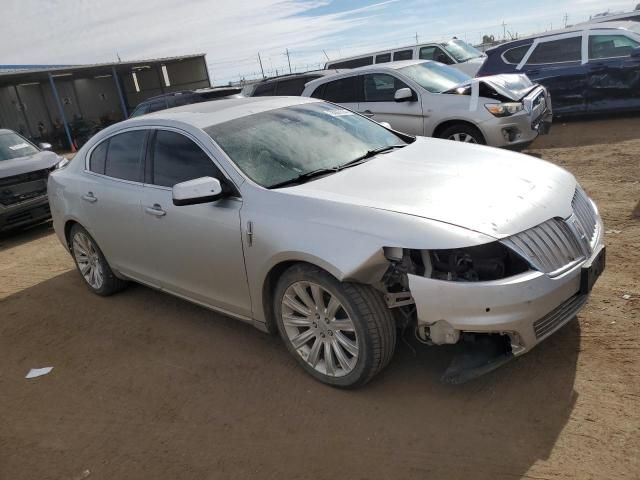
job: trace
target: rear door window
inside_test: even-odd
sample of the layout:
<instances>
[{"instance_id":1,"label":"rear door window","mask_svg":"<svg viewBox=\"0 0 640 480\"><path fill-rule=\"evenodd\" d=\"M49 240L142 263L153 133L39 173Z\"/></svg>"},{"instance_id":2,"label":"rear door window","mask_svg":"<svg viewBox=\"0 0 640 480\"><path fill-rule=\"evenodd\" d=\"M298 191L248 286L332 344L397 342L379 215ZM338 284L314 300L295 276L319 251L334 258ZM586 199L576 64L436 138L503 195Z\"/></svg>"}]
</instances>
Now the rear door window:
<instances>
[{"instance_id":1,"label":"rear door window","mask_svg":"<svg viewBox=\"0 0 640 480\"><path fill-rule=\"evenodd\" d=\"M527 65L532 64L547 64L554 63L575 62L581 60L581 52L582 36L573 37L540 43L537 45L527 61Z\"/></svg>"},{"instance_id":2,"label":"rear door window","mask_svg":"<svg viewBox=\"0 0 640 480\"><path fill-rule=\"evenodd\" d=\"M152 148L153 156L151 178L151 183L158 186L172 187L178 183L207 176L222 179L220 172L211 159L202 149L191 140L183 135L172 131L158 130L155 136L155 140Z\"/></svg>"},{"instance_id":3,"label":"rear door window","mask_svg":"<svg viewBox=\"0 0 640 480\"><path fill-rule=\"evenodd\" d=\"M120 179L138 182L142 182L144 144L147 132L146 130L136 130L119 134L110 138L106 157L105 170L105 175Z\"/></svg>"},{"instance_id":4,"label":"rear door window","mask_svg":"<svg viewBox=\"0 0 640 480\"><path fill-rule=\"evenodd\" d=\"M364 102L393 102L396 90L409 87L405 83L393 76L388 74L376 74L370 74L364 75Z\"/></svg>"},{"instance_id":5,"label":"rear door window","mask_svg":"<svg viewBox=\"0 0 640 480\"><path fill-rule=\"evenodd\" d=\"M622 57L630 55L633 49L639 46L640 43L624 35L591 35L589 38L589 60Z\"/></svg>"},{"instance_id":6,"label":"rear door window","mask_svg":"<svg viewBox=\"0 0 640 480\"><path fill-rule=\"evenodd\" d=\"M413 58L413 50L401 50L403 51L398 51L393 53L393 61L409 60Z\"/></svg>"},{"instance_id":7,"label":"rear door window","mask_svg":"<svg viewBox=\"0 0 640 480\"><path fill-rule=\"evenodd\" d=\"M322 98L328 101L336 103L352 103L360 101L357 89L357 76L352 76L332 81L325 84Z\"/></svg>"}]
</instances>

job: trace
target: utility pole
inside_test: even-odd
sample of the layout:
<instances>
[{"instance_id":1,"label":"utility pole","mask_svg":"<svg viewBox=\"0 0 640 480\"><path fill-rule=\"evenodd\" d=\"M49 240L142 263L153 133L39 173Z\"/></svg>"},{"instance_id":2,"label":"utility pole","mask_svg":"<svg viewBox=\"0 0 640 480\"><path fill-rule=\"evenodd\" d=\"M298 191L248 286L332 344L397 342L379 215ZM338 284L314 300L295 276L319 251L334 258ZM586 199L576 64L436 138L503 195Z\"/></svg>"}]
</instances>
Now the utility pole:
<instances>
[{"instance_id":1,"label":"utility pole","mask_svg":"<svg viewBox=\"0 0 640 480\"><path fill-rule=\"evenodd\" d=\"M264 71L261 59L260 53L258 51L258 58L262 74L262 77L263 79L266 78L264 74Z\"/></svg>"},{"instance_id":2,"label":"utility pole","mask_svg":"<svg viewBox=\"0 0 640 480\"><path fill-rule=\"evenodd\" d=\"M292 72L290 60L290 57L289 52L287 47L286 51L286 55L288 60L288 62L290 73L291 74Z\"/></svg>"},{"instance_id":3,"label":"utility pole","mask_svg":"<svg viewBox=\"0 0 640 480\"><path fill-rule=\"evenodd\" d=\"M506 40L506 24L504 20L503 20L502 24L503 30L503 40Z\"/></svg>"},{"instance_id":4,"label":"utility pole","mask_svg":"<svg viewBox=\"0 0 640 480\"><path fill-rule=\"evenodd\" d=\"M568 23L568 19L569 19L568 13L565 13L563 18L564 20L564 27L566 28Z\"/></svg>"},{"instance_id":5,"label":"utility pole","mask_svg":"<svg viewBox=\"0 0 640 480\"><path fill-rule=\"evenodd\" d=\"M419 42L419 37L417 32L416 32L415 36L416 42L416 46Z\"/></svg>"},{"instance_id":6,"label":"utility pole","mask_svg":"<svg viewBox=\"0 0 640 480\"><path fill-rule=\"evenodd\" d=\"M330 60L329 57L324 49L322 51L325 56L328 62Z\"/></svg>"}]
</instances>

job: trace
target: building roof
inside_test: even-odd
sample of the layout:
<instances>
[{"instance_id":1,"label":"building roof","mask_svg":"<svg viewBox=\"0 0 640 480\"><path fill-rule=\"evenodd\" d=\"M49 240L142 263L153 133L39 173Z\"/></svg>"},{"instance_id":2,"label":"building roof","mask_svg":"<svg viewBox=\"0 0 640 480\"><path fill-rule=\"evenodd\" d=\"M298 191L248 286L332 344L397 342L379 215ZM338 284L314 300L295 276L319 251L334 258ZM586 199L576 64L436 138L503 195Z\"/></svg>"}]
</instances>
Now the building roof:
<instances>
[{"instance_id":1,"label":"building roof","mask_svg":"<svg viewBox=\"0 0 640 480\"><path fill-rule=\"evenodd\" d=\"M188 59L205 57L205 54L193 54L189 55L140 60L78 65L12 65L0 66L0 84L8 84L44 81L48 80L48 74L64 76L77 73L81 77L110 73L114 67L118 73L126 73L141 68L158 64L177 62Z\"/></svg>"}]
</instances>

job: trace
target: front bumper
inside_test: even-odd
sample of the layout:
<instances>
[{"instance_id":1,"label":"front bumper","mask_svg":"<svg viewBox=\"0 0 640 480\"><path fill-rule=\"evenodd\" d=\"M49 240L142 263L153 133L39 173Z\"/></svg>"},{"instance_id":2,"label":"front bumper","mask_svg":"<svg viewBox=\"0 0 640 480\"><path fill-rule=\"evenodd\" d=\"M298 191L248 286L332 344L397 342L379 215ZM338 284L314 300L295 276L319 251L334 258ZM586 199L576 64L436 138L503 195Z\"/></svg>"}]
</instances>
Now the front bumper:
<instances>
[{"instance_id":1,"label":"front bumper","mask_svg":"<svg viewBox=\"0 0 640 480\"><path fill-rule=\"evenodd\" d=\"M550 133L552 122L552 116L551 99L547 91L542 87L538 87L522 100L525 107L523 111L509 117L498 118L494 117L482 123L481 128L488 145L516 150L525 148L529 145L540 135L544 135Z\"/></svg>"},{"instance_id":2,"label":"front bumper","mask_svg":"<svg viewBox=\"0 0 640 480\"><path fill-rule=\"evenodd\" d=\"M45 221L51 219L51 214L47 195L44 195L18 204L7 206L0 205L0 231L6 231L27 226Z\"/></svg>"},{"instance_id":3,"label":"front bumper","mask_svg":"<svg viewBox=\"0 0 640 480\"><path fill-rule=\"evenodd\" d=\"M590 258L560 276L552 277L538 271L529 271L506 279L482 282L465 282L445 281L409 275L409 286L416 305L418 326L431 325L441 322L456 333L453 338L464 332L505 334L509 336L513 354L517 356L530 350L571 320L586 303L588 295L580 293L582 268L590 265L604 247L600 242Z\"/></svg>"}]
</instances>

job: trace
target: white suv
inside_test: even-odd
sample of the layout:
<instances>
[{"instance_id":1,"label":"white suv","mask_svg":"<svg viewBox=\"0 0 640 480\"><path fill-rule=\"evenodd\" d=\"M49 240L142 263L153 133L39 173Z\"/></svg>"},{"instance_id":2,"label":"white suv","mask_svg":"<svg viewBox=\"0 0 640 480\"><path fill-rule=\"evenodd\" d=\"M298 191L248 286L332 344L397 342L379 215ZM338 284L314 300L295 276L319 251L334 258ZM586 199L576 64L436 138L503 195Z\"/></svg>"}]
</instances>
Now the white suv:
<instances>
[{"instance_id":1,"label":"white suv","mask_svg":"<svg viewBox=\"0 0 640 480\"><path fill-rule=\"evenodd\" d=\"M439 63L430 61L411 60L363 67L312 81L307 84L302 96L318 98L336 103L378 121L390 124L393 129L414 135L436 137L466 142L518 149L526 148L539 134L548 133L551 121L551 102L545 87L533 84L525 75L503 75L473 79L460 71Z\"/></svg>"}]
</instances>

